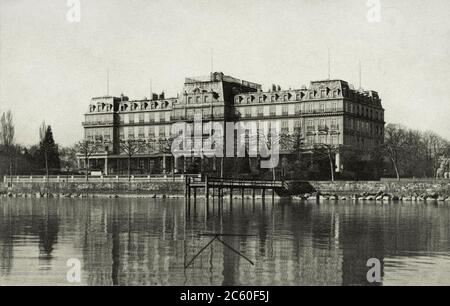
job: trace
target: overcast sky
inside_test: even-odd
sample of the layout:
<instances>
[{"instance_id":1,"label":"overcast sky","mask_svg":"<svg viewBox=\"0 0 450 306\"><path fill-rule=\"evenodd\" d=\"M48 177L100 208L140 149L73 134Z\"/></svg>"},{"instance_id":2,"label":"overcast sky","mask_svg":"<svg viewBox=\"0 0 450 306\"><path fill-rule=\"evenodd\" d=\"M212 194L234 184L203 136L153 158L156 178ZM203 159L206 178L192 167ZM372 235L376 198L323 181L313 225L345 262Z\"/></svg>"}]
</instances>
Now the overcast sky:
<instances>
[{"instance_id":1,"label":"overcast sky","mask_svg":"<svg viewBox=\"0 0 450 306\"><path fill-rule=\"evenodd\" d=\"M378 90L386 110L386 121L399 123L422 130L433 130L450 139L450 51L450 0L381 0L381 22L369 22L367 0L277 0L267 1L225 0L221 1L189 0L182 1L154 0L81 0L81 18L79 24L67 21L67 0L0 0L0 112L11 109L15 116L17 141L23 144L32 144L38 141L38 126L44 120L53 127L56 142L70 146L82 137L81 121L92 97L106 94L106 73L110 69L110 93L116 95L123 93L133 98L142 98L149 95L149 80L152 79L154 93L164 90L172 97L180 91L185 76L207 75L211 68L210 53L214 50L214 70L243 79L260 83L266 88L272 83L294 88L328 76L328 47L331 54L331 76L358 85L358 60L362 62L362 88Z\"/></svg>"}]
</instances>

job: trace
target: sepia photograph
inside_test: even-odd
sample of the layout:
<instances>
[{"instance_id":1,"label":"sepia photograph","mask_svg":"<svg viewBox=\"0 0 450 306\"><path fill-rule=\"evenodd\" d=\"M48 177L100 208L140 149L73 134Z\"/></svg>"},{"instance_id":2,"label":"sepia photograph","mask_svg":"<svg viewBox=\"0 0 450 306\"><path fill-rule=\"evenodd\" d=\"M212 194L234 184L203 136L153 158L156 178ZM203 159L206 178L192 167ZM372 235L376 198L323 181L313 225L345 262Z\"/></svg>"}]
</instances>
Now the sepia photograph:
<instances>
[{"instance_id":1,"label":"sepia photograph","mask_svg":"<svg viewBox=\"0 0 450 306\"><path fill-rule=\"evenodd\" d=\"M235 303L266 304L281 300L281 295L306 286L450 286L450 97L450 2L446 0L61 0L0 0L0 286L145 286L157 295L160 287L176 303Z\"/></svg>"}]
</instances>

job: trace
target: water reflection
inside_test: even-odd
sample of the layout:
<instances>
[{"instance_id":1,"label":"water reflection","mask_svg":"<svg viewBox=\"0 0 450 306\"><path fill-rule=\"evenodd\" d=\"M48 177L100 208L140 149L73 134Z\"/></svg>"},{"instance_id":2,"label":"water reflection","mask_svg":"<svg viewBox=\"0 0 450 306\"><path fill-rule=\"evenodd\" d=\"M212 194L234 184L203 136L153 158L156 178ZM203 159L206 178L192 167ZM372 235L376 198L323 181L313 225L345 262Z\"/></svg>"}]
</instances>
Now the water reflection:
<instances>
[{"instance_id":1,"label":"water reflection","mask_svg":"<svg viewBox=\"0 0 450 306\"><path fill-rule=\"evenodd\" d=\"M383 284L450 284L450 207L423 203L390 205L345 202L316 204L286 201L266 202L210 202L208 207L201 203L187 207L183 201L148 199L0 199L0 284L58 284L69 285L66 280L66 263L69 258L78 258L82 263L82 284L87 285L370 285L366 279L368 258L378 258L381 262ZM200 254L188 268L183 267L213 238L197 235L201 233L228 233L249 235L223 237L223 241L252 260L253 265L217 241Z\"/></svg>"}]
</instances>

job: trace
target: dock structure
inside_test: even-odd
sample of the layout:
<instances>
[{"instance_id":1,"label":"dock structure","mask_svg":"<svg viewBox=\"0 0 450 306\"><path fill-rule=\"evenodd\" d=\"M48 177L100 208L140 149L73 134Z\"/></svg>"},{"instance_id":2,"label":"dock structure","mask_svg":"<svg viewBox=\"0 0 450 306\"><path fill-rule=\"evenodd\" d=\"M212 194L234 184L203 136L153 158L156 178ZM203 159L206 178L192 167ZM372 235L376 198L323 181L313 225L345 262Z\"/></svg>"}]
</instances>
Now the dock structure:
<instances>
[{"instance_id":1,"label":"dock structure","mask_svg":"<svg viewBox=\"0 0 450 306\"><path fill-rule=\"evenodd\" d=\"M187 176L185 182L185 198L187 203L190 203L192 195L195 203L197 198L197 190L199 189L204 191L205 200L205 204L209 204L210 194L214 200L216 194L219 200L223 199L224 191L228 189L231 203L233 199L233 192L236 190L240 191L240 195L244 201L246 190L251 190L251 196L254 201L255 199L257 190L260 190L263 201L266 195L267 190L272 191L271 196L273 200L277 190L287 189L284 181L254 180L234 178L217 178L205 176L204 178L192 177Z\"/></svg>"}]
</instances>

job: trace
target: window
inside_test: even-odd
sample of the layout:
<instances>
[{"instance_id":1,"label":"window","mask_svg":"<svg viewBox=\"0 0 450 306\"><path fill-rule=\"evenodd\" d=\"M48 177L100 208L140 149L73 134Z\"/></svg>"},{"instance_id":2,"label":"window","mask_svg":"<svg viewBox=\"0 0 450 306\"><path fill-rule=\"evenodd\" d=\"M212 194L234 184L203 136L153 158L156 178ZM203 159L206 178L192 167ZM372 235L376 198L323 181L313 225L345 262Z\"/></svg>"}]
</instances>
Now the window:
<instances>
[{"instance_id":1,"label":"window","mask_svg":"<svg viewBox=\"0 0 450 306\"><path fill-rule=\"evenodd\" d=\"M301 133L301 122L300 120L296 120L294 123L294 128L295 132L299 133L300 131Z\"/></svg>"},{"instance_id":2,"label":"window","mask_svg":"<svg viewBox=\"0 0 450 306\"><path fill-rule=\"evenodd\" d=\"M151 123L155 122L155 114L153 113L149 113L149 122Z\"/></svg>"},{"instance_id":3,"label":"window","mask_svg":"<svg viewBox=\"0 0 450 306\"><path fill-rule=\"evenodd\" d=\"M339 143L338 139L338 135L332 135L331 138L331 144L334 145L338 145Z\"/></svg>"},{"instance_id":4,"label":"window","mask_svg":"<svg viewBox=\"0 0 450 306\"><path fill-rule=\"evenodd\" d=\"M276 106L270 106L270 116L276 116Z\"/></svg>"},{"instance_id":5,"label":"window","mask_svg":"<svg viewBox=\"0 0 450 306\"><path fill-rule=\"evenodd\" d=\"M327 128L326 126L325 119L319 119L319 130L323 130Z\"/></svg>"},{"instance_id":6,"label":"window","mask_svg":"<svg viewBox=\"0 0 450 306\"><path fill-rule=\"evenodd\" d=\"M160 126L158 132L159 132L158 135L159 138L165 138L165 130L163 126Z\"/></svg>"},{"instance_id":7,"label":"window","mask_svg":"<svg viewBox=\"0 0 450 306\"><path fill-rule=\"evenodd\" d=\"M246 107L245 110L245 117L249 118L250 116L251 118L251 108L250 107Z\"/></svg>"},{"instance_id":8,"label":"window","mask_svg":"<svg viewBox=\"0 0 450 306\"><path fill-rule=\"evenodd\" d=\"M128 139L133 139L134 137L134 129L132 128L128 128Z\"/></svg>"},{"instance_id":9,"label":"window","mask_svg":"<svg viewBox=\"0 0 450 306\"><path fill-rule=\"evenodd\" d=\"M309 92L309 98L312 99L314 98L314 92Z\"/></svg>"},{"instance_id":10,"label":"window","mask_svg":"<svg viewBox=\"0 0 450 306\"><path fill-rule=\"evenodd\" d=\"M192 109L188 109L187 112L187 119L193 119L194 115L194 110Z\"/></svg>"},{"instance_id":11,"label":"window","mask_svg":"<svg viewBox=\"0 0 450 306\"><path fill-rule=\"evenodd\" d=\"M322 98L326 97L326 91L325 90L321 90L321 96Z\"/></svg>"},{"instance_id":12,"label":"window","mask_svg":"<svg viewBox=\"0 0 450 306\"><path fill-rule=\"evenodd\" d=\"M257 110L258 116L260 117L264 116L264 111L263 107L258 107Z\"/></svg>"},{"instance_id":13,"label":"window","mask_svg":"<svg viewBox=\"0 0 450 306\"><path fill-rule=\"evenodd\" d=\"M138 138L141 139L145 138L144 127L139 127L138 134Z\"/></svg>"},{"instance_id":14,"label":"window","mask_svg":"<svg viewBox=\"0 0 450 306\"><path fill-rule=\"evenodd\" d=\"M214 116L217 117L223 117L223 109L221 108L214 108Z\"/></svg>"},{"instance_id":15,"label":"window","mask_svg":"<svg viewBox=\"0 0 450 306\"><path fill-rule=\"evenodd\" d=\"M139 113L139 123L144 123L144 113Z\"/></svg>"},{"instance_id":16,"label":"window","mask_svg":"<svg viewBox=\"0 0 450 306\"><path fill-rule=\"evenodd\" d=\"M288 116L289 112L288 109L288 105L283 105L282 110L282 115L284 116Z\"/></svg>"},{"instance_id":17,"label":"window","mask_svg":"<svg viewBox=\"0 0 450 306\"><path fill-rule=\"evenodd\" d=\"M110 141L111 137L110 130L106 128L103 131L103 136L105 141Z\"/></svg>"},{"instance_id":18,"label":"window","mask_svg":"<svg viewBox=\"0 0 450 306\"><path fill-rule=\"evenodd\" d=\"M207 118L211 117L211 109L209 108L203 108L202 111L202 118Z\"/></svg>"},{"instance_id":19,"label":"window","mask_svg":"<svg viewBox=\"0 0 450 306\"><path fill-rule=\"evenodd\" d=\"M281 133L284 134L289 134L289 122L285 120L281 122Z\"/></svg>"},{"instance_id":20,"label":"window","mask_svg":"<svg viewBox=\"0 0 450 306\"><path fill-rule=\"evenodd\" d=\"M263 98L261 95L259 98L259 103L262 103L263 102Z\"/></svg>"},{"instance_id":21,"label":"window","mask_svg":"<svg viewBox=\"0 0 450 306\"><path fill-rule=\"evenodd\" d=\"M200 96L196 96L196 102L197 104L200 103Z\"/></svg>"},{"instance_id":22,"label":"window","mask_svg":"<svg viewBox=\"0 0 450 306\"><path fill-rule=\"evenodd\" d=\"M124 135L124 128L120 128L119 131L119 138L120 140L124 140L125 136Z\"/></svg>"},{"instance_id":23,"label":"window","mask_svg":"<svg viewBox=\"0 0 450 306\"><path fill-rule=\"evenodd\" d=\"M308 133L309 132L311 132L315 130L314 128L314 124L313 120L309 119L308 119L306 123Z\"/></svg>"},{"instance_id":24,"label":"window","mask_svg":"<svg viewBox=\"0 0 450 306\"><path fill-rule=\"evenodd\" d=\"M188 104L192 104L192 97L188 97Z\"/></svg>"},{"instance_id":25,"label":"window","mask_svg":"<svg viewBox=\"0 0 450 306\"><path fill-rule=\"evenodd\" d=\"M154 138L155 136L155 128L154 126L150 126L148 131L149 131L148 135L150 139Z\"/></svg>"},{"instance_id":26,"label":"window","mask_svg":"<svg viewBox=\"0 0 450 306\"><path fill-rule=\"evenodd\" d=\"M325 112L325 103L320 103L320 112Z\"/></svg>"},{"instance_id":27,"label":"window","mask_svg":"<svg viewBox=\"0 0 450 306\"><path fill-rule=\"evenodd\" d=\"M90 129L86 130L85 135L88 140L93 140L93 134L92 130L88 130Z\"/></svg>"},{"instance_id":28,"label":"window","mask_svg":"<svg viewBox=\"0 0 450 306\"><path fill-rule=\"evenodd\" d=\"M319 143L322 144L326 144L326 135L319 135Z\"/></svg>"},{"instance_id":29,"label":"window","mask_svg":"<svg viewBox=\"0 0 450 306\"><path fill-rule=\"evenodd\" d=\"M295 114L301 114L301 104L296 104L295 107Z\"/></svg>"},{"instance_id":30,"label":"window","mask_svg":"<svg viewBox=\"0 0 450 306\"><path fill-rule=\"evenodd\" d=\"M207 95L205 96L204 97L204 103L208 103L209 101L209 96Z\"/></svg>"},{"instance_id":31,"label":"window","mask_svg":"<svg viewBox=\"0 0 450 306\"><path fill-rule=\"evenodd\" d=\"M315 143L314 138L314 136L313 135L309 135L308 137L307 135L307 143L310 144L314 144Z\"/></svg>"},{"instance_id":32,"label":"window","mask_svg":"<svg viewBox=\"0 0 450 306\"><path fill-rule=\"evenodd\" d=\"M334 130L338 130L339 128L338 122L337 119L332 119L331 122L331 129Z\"/></svg>"}]
</instances>

